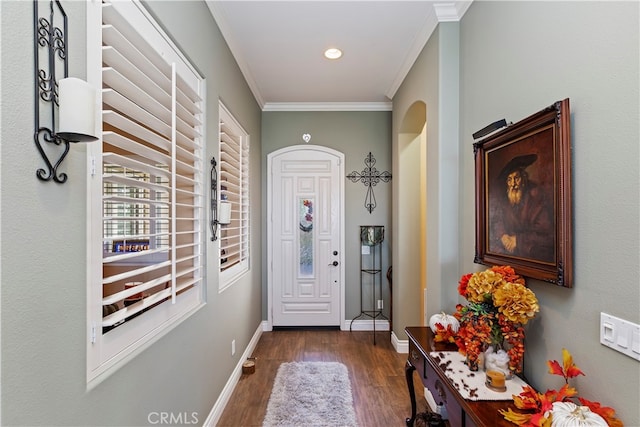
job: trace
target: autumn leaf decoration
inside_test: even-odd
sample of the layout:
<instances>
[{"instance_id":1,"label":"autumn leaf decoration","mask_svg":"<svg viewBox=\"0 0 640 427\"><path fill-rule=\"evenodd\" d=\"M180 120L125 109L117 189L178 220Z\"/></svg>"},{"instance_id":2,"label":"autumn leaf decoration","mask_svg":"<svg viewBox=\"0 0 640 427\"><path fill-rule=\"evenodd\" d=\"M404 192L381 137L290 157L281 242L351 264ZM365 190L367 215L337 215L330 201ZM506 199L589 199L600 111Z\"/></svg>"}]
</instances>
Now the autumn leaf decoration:
<instances>
[{"instance_id":1,"label":"autumn leaf decoration","mask_svg":"<svg viewBox=\"0 0 640 427\"><path fill-rule=\"evenodd\" d=\"M585 375L574 363L571 355L568 350L564 349L562 350L563 360L563 366L561 367L559 363L555 360L550 360L546 362L549 367L549 373L555 375L563 376L565 380L565 383L568 383L569 378L573 378L579 375Z\"/></svg>"},{"instance_id":2,"label":"autumn leaf decoration","mask_svg":"<svg viewBox=\"0 0 640 427\"><path fill-rule=\"evenodd\" d=\"M511 409L499 411L505 419L516 425L530 427L551 427L552 423L555 402L572 402L572 398L577 397L578 391L574 388L569 386L569 379L585 374L576 366L571 355L568 350L562 349L562 365L556 360L547 361L550 374L561 376L565 379L565 383L560 390L548 390L544 393L538 393L531 387L527 385L519 395L513 395L515 408L530 412L516 412ZM580 405L601 416L610 427L623 427L623 423L615 417L615 410L610 407L604 407L598 402L593 402L578 396Z\"/></svg>"},{"instance_id":3,"label":"autumn leaf decoration","mask_svg":"<svg viewBox=\"0 0 640 427\"><path fill-rule=\"evenodd\" d=\"M435 323L436 330L434 336L435 342L442 342L455 343L456 332L452 329L451 325L447 325L446 328L440 323Z\"/></svg>"}]
</instances>

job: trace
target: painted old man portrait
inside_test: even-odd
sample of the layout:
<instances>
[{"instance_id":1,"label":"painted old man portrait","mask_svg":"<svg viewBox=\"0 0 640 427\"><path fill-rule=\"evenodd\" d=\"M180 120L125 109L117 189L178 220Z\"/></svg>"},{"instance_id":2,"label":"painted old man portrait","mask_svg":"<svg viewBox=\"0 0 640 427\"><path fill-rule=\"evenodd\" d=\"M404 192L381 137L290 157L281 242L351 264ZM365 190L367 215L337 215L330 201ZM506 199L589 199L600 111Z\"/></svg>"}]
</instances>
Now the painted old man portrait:
<instances>
[{"instance_id":1,"label":"painted old man portrait","mask_svg":"<svg viewBox=\"0 0 640 427\"><path fill-rule=\"evenodd\" d=\"M553 192L545 169L544 162L536 152L528 152L492 163L494 172L489 184L489 211L488 250L492 253L524 259L553 263L555 258L555 226Z\"/></svg>"}]
</instances>

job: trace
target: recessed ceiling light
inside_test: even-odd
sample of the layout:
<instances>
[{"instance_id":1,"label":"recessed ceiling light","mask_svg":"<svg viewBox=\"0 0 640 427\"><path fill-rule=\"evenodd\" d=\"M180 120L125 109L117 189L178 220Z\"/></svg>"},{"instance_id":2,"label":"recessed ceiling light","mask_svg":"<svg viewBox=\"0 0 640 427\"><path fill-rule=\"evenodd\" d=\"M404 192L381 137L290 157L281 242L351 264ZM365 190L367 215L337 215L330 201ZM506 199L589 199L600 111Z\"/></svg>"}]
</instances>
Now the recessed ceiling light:
<instances>
[{"instance_id":1,"label":"recessed ceiling light","mask_svg":"<svg viewBox=\"0 0 640 427\"><path fill-rule=\"evenodd\" d=\"M340 49L336 48L329 48L324 52L324 56L328 59L337 59L341 57L342 56L342 52Z\"/></svg>"}]
</instances>

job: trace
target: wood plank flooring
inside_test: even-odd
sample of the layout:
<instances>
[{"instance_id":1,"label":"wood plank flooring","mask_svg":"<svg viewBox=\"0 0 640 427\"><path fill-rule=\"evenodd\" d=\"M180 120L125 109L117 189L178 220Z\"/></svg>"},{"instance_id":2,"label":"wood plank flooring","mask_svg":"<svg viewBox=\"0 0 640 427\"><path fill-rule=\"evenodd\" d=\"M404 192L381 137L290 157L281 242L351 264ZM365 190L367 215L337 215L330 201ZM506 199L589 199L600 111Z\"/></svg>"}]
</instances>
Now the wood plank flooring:
<instances>
[{"instance_id":1,"label":"wood plank flooring","mask_svg":"<svg viewBox=\"0 0 640 427\"><path fill-rule=\"evenodd\" d=\"M241 377L217 425L221 427L261 426L265 415L270 394L277 370L281 363L295 361L336 361L345 364L349 370L352 392L358 425L362 427L403 427L411 411L404 370L407 355L397 353L391 344L389 332L376 332L376 346L373 346L373 332L326 330L283 330L263 333L253 355L256 359L255 373ZM418 405L418 411L423 411L426 405L423 396L423 386L414 373L414 383Z\"/></svg>"}]
</instances>

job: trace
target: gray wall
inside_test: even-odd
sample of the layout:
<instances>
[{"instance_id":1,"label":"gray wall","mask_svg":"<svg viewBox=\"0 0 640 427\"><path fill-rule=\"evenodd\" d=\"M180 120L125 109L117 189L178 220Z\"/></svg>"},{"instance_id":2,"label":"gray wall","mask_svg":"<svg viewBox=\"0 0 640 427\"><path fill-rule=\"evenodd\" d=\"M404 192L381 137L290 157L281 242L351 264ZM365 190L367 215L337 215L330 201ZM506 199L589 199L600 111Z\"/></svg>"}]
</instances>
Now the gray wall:
<instances>
[{"instance_id":1,"label":"gray wall","mask_svg":"<svg viewBox=\"0 0 640 427\"><path fill-rule=\"evenodd\" d=\"M547 373L546 360L561 359L562 348L568 349L586 376L570 381L583 397L614 407L625 425L640 426L640 363L599 344L599 318L602 311L640 324L639 249L640 234L639 189L639 44L638 25L639 7L637 2L473 2L459 25L460 72L459 175L459 219L460 241L458 277L440 282L436 292L428 282L427 298L442 303L456 297L459 275L484 268L473 263L475 250L474 197L474 161L471 134L501 117L514 122L568 96L571 100L573 174L573 209L575 284L572 290L528 279L540 302L541 312L527 327L525 373L532 385L538 389L559 388L564 381ZM446 79L437 73L445 68L446 59L433 51L442 44L444 24L440 24L439 40L431 39L394 99L394 142L409 106L417 100L427 103L427 144L447 145L442 132L431 129L434 122L442 123L444 93L437 96L434 87L442 88ZM440 252L429 252L426 262L430 266L439 262ZM449 312L455 310L452 303L440 306ZM442 171L444 159L439 153L438 162ZM429 173L427 180L438 176Z\"/></svg>"},{"instance_id":2,"label":"gray wall","mask_svg":"<svg viewBox=\"0 0 640 427\"><path fill-rule=\"evenodd\" d=\"M639 146L639 6L636 2L474 2L461 23L461 122L462 182L463 271L473 270L473 166L470 134L502 116L514 122L561 99L570 98L571 109L573 169L574 289L567 289L533 281L529 284L540 300L541 312L527 330L525 369L534 386L544 389L561 387L558 377L547 374L546 359L560 359L562 347L568 349L586 375L573 382L583 397L613 406L627 425L640 425L640 363L599 344L599 312L605 312L640 324L639 247L640 237L639 184L640 157Z\"/></svg>"},{"instance_id":3,"label":"gray wall","mask_svg":"<svg viewBox=\"0 0 640 427\"><path fill-rule=\"evenodd\" d=\"M422 195L405 194L405 182L394 181L393 206L393 225L396 238L393 245L394 281L398 284L394 289L394 332L401 339L406 339L404 327L426 324L429 316L455 305L457 298L444 283L458 283L459 239L458 215L459 211L458 175L459 149L458 144L459 54L459 24L455 22L439 24L420 54L393 99L393 170L403 172L407 166L405 159L407 155L414 168L419 161L426 174L426 184ZM405 152L411 149L418 139L424 140L424 158L417 160ZM426 214L421 218L414 218L415 200L426 197ZM423 310L419 265L425 265L425 284L427 295ZM420 245L421 238L425 245L419 258L416 254ZM416 233L421 228L422 235ZM412 218L408 224L406 218Z\"/></svg>"},{"instance_id":4,"label":"gray wall","mask_svg":"<svg viewBox=\"0 0 640 427\"><path fill-rule=\"evenodd\" d=\"M288 146L303 144L302 135L308 132L312 137L310 144L325 146L342 152L345 156L345 175L354 171L361 172L365 167L364 160L370 151L376 160L375 167L380 171L391 171L390 152L391 124L391 113L383 111L373 112L341 112L317 111L315 112L264 112L262 120L263 182L263 206L266 206L266 195L267 176L266 157L269 153ZM385 240L383 244L382 270L384 274L389 266L389 248L392 237L390 228L391 198L391 183L380 182L374 189L377 205L371 214L364 207L366 188L361 182L354 183L346 179L345 190L345 250L346 282L345 321L360 315L360 267L359 225L385 225ZM263 319L267 319L266 218L266 213L263 220L263 262L265 266L263 274L264 293L263 304ZM387 281L383 274L382 284L387 303ZM388 304L383 311L388 315Z\"/></svg>"},{"instance_id":5,"label":"gray wall","mask_svg":"<svg viewBox=\"0 0 640 427\"><path fill-rule=\"evenodd\" d=\"M1 54L1 135L0 151L2 261L1 425L147 425L149 412L196 413L199 423L204 422L247 345L261 323L261 267L260 141L261 113L205 4L200 2L152 2L147 5L207 80L207 158L217 152L218 98L222 99L251 136L252 201L251 272L234 286L219 295L214 262L207 266L207 305L91 390L87 390L85 356L88 331L86 323L86 200L86 145L75 144L62 168L70 177L64 185L37 180L35 170L43 165L33 143L32 2L2 1L0 5L2 49ZM85 77L85 3L66 1L63 5L69 17L70 76ZM207 258L214 259L218 247L210 241L207 230ZM236 339L237 353L231 358L231 339Z\"/></svg>"}]
</instances>

